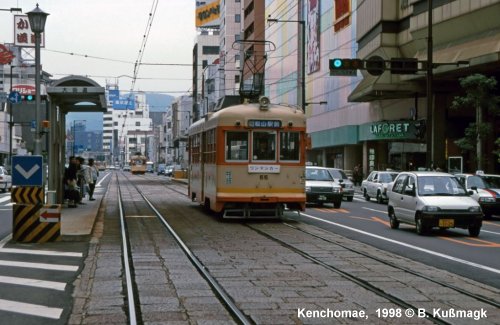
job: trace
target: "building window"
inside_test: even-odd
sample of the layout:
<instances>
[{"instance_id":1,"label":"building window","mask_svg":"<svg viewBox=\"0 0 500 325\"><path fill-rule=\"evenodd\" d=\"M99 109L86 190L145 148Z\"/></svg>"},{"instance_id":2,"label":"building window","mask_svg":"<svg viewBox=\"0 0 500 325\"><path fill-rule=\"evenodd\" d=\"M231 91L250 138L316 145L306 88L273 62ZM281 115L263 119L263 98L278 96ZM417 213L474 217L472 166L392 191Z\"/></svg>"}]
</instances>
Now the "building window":
<instances>
[{"instance_id":1,"label":"building window","mask_svg":"<svg viewBox=\"0 0 500 325\"><path fill-rule=\"evenodd\" d=\"M206 55L215 55L219 54L219 46L203 46L202 51L203 54Z\"/></svg>"},{"instance_id":2,"label":"building window","mask_svg":"<svg viewBox=\"0 0 500 325\"><path fill-rule=\"evenodd\" d=\"M139 122L135 122L135 126L141 126L141 123Z\"/></svg>"},{"instance_id":3,"label":"building window","mask_svg":"<svg viewBox=\"0 0 500 325\"><path fill-rule=\"evenodd\" d=\"M240 23L241 21L241 15L240 14L236 14L235 17L235 21L236 23Z\"/></svg>"},{"instance_id":4,"label":"building window","mask_svg":"<svg viewBox=\"0 0 500 325\"><path fill-rule=\"evenodd\" d=\"M336 32L346 27L350 24L351 2L351 0L335 0L335 14L334 31Z\"/></svg>"},{"instance_id":5,"label":"building window","mask_svg":"<svg viewBox=\"0 0 500 325\"><path fill-rule=\"evenodd\" d=\"M236 84L240 82L240 75L235 75L235 82Z\"/></svg>"},{"instance_id":6,"label":"building window","mask_svg":"<svg viewBox=\"0 0 500 325\"><path fill-rule=\"evenodd\" d=\"M202 68L205 69L206 68L208 64L208 60L202 60Z\"/></svg>"}]
</instances>

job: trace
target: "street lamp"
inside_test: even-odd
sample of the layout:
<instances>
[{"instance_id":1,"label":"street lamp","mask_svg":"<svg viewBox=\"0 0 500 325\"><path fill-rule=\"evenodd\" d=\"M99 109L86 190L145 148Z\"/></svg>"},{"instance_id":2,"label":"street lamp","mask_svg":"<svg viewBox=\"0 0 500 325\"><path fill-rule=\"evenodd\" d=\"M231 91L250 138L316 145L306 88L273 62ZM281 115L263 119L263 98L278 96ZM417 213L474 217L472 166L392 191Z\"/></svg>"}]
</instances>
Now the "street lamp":
<instances>
[{"instance_id":1,"label":"street lamp","mask_svg":"<svg viewBox=\"0 0 500 325\"><path fill-rule=\"evenodd\" d=\"M41 145L40 122L41 120L40 115L41 111L40 106L41 99L40 94L40 85L41 81L40 74L40 58L41 34L44 30L46 19L49 14L44 12L39 8L37 4L35 9L27 13L31 29L35 36L35 100L36 104L35 109L36 119L34 155L41 155Z\"/></svg>"},{"instance_id":2,"label":"street lamp","mask_svg":"<svg viewBox=\"0 0 500 325\"><path fill-rule=\"evenodd\" d=\"M300 40L301 46L301 56L300 54L301 62L301 75L299 79L301 80L301 100L296 102L301 103L302 109L305 113L305 108L306 104L305 99L305 86L306 88L305 81L305 39L305 20L286 20L267 18L268 23L275 22L292 22L299 23L301 28L301 36Z\"/></svg>"}]
</instances>

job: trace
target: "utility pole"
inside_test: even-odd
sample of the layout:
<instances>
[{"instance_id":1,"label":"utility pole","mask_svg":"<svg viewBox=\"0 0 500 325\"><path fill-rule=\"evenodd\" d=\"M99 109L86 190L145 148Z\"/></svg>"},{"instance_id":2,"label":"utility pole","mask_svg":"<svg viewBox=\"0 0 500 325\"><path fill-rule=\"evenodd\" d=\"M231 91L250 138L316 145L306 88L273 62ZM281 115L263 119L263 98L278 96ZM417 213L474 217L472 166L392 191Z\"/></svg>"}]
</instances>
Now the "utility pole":
<instances>
[{"instance_id":1,"label":"utility pole","mask_svg":"<svg viewBox=\"0 0 500 325\"><path fill-rule=\"evenodd\" d=\"M428 168L435 167L430 165L435 164L434 159L434 124L433 117L434 113L433 106L433 94L432 90L433 74L433 54L432 21L432 0L428 0L428 28L427 51L427 88L427 107L426 126L427 124L426 133L426 165Z\"/></svg>"}]
</instances>

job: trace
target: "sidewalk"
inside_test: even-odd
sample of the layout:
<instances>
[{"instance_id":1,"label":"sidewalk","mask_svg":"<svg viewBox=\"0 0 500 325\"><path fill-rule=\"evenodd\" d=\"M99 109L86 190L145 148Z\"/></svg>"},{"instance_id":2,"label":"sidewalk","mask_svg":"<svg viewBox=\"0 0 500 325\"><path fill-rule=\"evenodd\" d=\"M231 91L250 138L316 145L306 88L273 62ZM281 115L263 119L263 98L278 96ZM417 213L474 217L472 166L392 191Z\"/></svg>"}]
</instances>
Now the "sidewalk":
<instances>
[{"instance_id":1,"label":"sidewalk","mask_svg":"<svg viewBox=\"0 0 500 325\"><path fill-rule=\"evenodd\" d=\"M104 193L100 193L98 194L94 194L95 201L89 201L87 195L82 201L84 205L79 205L75 208L68 208L67 204L63 204L61 210L61 233L62 241L81 241L90 240L93 227L96 218L104 195Z\"/></svg>"}]
</instances>

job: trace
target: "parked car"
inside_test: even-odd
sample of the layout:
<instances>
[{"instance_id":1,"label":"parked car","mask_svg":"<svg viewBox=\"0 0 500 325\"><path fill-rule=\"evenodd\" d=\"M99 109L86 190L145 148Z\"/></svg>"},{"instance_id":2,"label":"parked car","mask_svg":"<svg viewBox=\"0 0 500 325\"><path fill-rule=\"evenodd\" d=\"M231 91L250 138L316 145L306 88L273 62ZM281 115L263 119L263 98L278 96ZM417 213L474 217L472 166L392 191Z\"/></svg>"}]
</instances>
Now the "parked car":
<instances>
[{"instance_id":1,"label":"parked car","mask_svg":"<svg viewBox=\"0 0 500 325\"><path fill-rule=\"evenodd\" d=\"M131 169L130 165L127 164L123 166L122 170L125 171L131 171Z\"/></svg>"},{"instance_id":2,"label":"parked car","mask_svg":"<svg viewBox=\"0 0 500 325\"><path fill-rule=\"evenodd\" d=\"M157 171L157 175L160 175L165 174L166 165L164 164L158 164Z\"/></svg>"},{"instance_id":3,"label":"parked car","mask_svg":"<svg viewBox=\"0 0 500 325\"><path fill-rule=\"evenodd\" d=\"M487 178L483 178L478 175L470 174L455 174L455 176L459 181L468 191L472 191L471 197L475 199L479 203L484 214L484 219L491 219L492 215L500 215L500 187L495 189L494 187L495 185L489 183Z\"/></svg>"},{"instance_id":4,"label":"parked car","mask_svg":"<svg viewBox=\"0 0 500 325\"><path fill-rule=\"evenodd\" d=\"M306 166L306 180L305 184L306 196L306 202L311 203L315 203L321 205L325 203L332 203L335 208L340 208L342 200L342 187L338 184L337 184L328 170L328 168L322 167L314 167Z\"/></svg>"},{"instance_id":5,"label":"parked car","mask_svg":"<svg viewBox=\"0 0 500 325\"><path fill-rule=\"evenodd\" d=\"M327 168L334 179L342 188L343 199L345 197L347 201L351 202L353 201L354 193L354 187L353 183L342 169L334 168Z\"/></svg>"},{"instance_id":6,"label":"parked car","mask_svg":"<svg viewBox=\"0 0 500 325\"><path fill-rule=\"evenodd\" d=\"M397 229L400 223L405 223L417 226L416 230L419 235L425 234L434 227L444 229L458 227L468 229L470 237L478 237L482 225L483 213L479 204L454 176L448 173L425 171L416 171L412 172L401 172L395 180L392 189L388 191L388 214L391 228Z\"/></svg>"},{"instance_id":7,"label":"parked car","mask_svg":"<svg viewBox=\"0 0 500 325\"><path fill-rule=\"evenodd\" d=\"M12 178L11 176L5 167L1 166L0 167L0 189L4 192L11 189L12 185Z\"/></svg>"},{"instance_id":8,"label":"parked car","mask_svg":"<svg viewBox=\"0 0 500 325\"><path fill-rule=\"evenodd\" d=\"M361 190L366 200L369 201L372 197L375 198L378 203L382 203L388 201L387 192L388 186L394 181L398 174L398 172L390 171L372 171L366 179L362 181L361 186Z\"/></svg>"}]
</instances>

